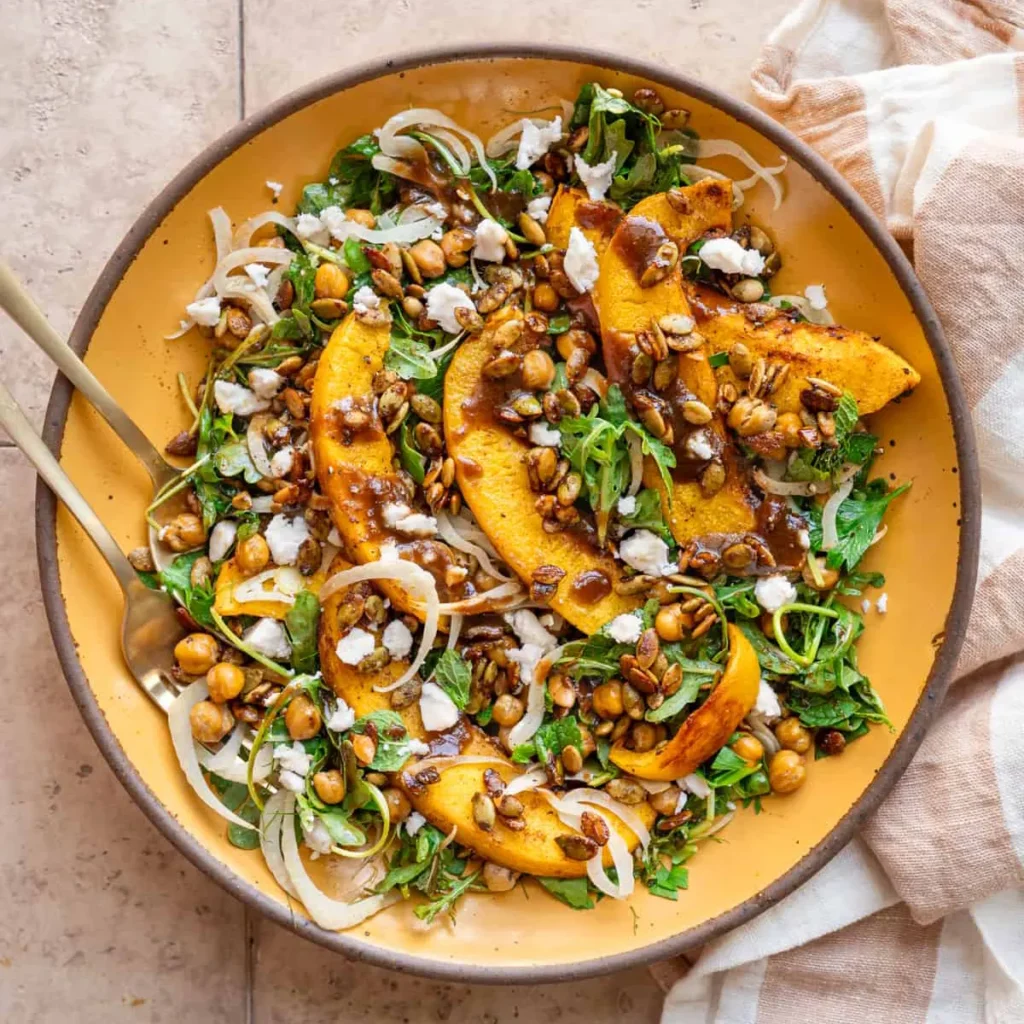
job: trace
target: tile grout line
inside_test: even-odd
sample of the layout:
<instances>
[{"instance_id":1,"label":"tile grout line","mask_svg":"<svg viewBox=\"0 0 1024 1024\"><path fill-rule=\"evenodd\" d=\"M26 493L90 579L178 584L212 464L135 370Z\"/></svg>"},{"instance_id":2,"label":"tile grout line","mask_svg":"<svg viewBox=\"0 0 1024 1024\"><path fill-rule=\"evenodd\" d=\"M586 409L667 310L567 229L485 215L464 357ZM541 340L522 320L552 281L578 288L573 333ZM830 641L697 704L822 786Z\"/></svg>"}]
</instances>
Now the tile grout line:
<instances>
[{"instance_id":1,"label":"tile grout line","mask_svg":"<svg viewBox=\"0 0 1024 1024\"><path fill-rule=\"evenodd\" d=\"M238 16L238 60L239 82L239 120L245 119L246 114L246 98L245 29L245 0L238 0L237 4Z\"/></svg>"}]
</instances>

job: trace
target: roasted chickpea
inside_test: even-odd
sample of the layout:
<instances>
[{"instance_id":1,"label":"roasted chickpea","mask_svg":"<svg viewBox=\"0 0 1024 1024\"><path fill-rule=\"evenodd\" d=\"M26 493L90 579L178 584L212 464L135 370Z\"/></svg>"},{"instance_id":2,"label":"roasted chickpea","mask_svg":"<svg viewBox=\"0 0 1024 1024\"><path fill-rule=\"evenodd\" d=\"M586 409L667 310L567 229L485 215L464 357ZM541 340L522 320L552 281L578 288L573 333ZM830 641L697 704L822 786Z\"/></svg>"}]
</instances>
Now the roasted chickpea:
<instances>
[{"instance_id":1,"label":"roasted chickpea","mask_svg":"<svg viewBox=\"0 0 1024 1024\"><path fill-rule=\"evenodd\" d=\"M540 311L547 313L553 312L557 310L560 303L560 298L557 293L551 285L545 281L541 281L535 286L532 296L533 306Z\"/></svg>"},{"instance_id":2,"label":"roasted chickpea","mask_svg":"<svg viewBox=\"0 0 1024 1024\"><path fill-rule=\"evenodd\" d=\"M787 448L798 448L801 444L799 433L803 426L800 416L793 412L786 412L779 415L776 421L775 429L782 433L784 442Z\"/></svg>"},{"instance_id":3,"label":"roasted chickpea","mask_svg":"<svg viewBox=\"0 0 1024 1024\"><path fill-rule=\"evenodd\" d=\"M555 365L549 354L541 349L535 349L528 352L524 357L521 371L523 386L529 390L546 390L551 384L555 375Z\"/></svg>"},{"instance_id":4,"label":"roasted chickpea","mask_svg":"<svg viewBox=\"0 0 1024 1024\"><path fill-rule=\"evenodd\" d=\"M197 676L205 674L216 664L219 654L219 644L213 636L203 633L192 633L181 640L175 645L174 652L175 658L182 671L189 675Z\"/></svg>"},{"instance_id":5,"label":"roasted chickpea","mask_svg":"<svg viewBox=\"0 0 1024 1024\"><path fill-rule=\"evenodd\" d=\"M764 754L764 749L762 744L754 735L747 733L743 733L739 737L731 746L732 751L740 757L749 762L756 762L761 760Z\"/></svg>"},{"instance_id":6,"label":"roasted chickpea","mask_svg":"<svg viewBox=\"0 0 1024 1024\"><path fill-rule=\"evenodd\" d=\"M209 744L216 743L223 739L234 727L235 721L231 712L225 705L221 705L205 700L199 702L193 706L189 713L190 724L193 737L199 742Z\"/></svg>"},{"instance_id":7,"label":"roasted chickpea","mask_svg":"<svg viewBox=\"0 0 1024 1024\"><path fill-rule=\"evenodd\" d=\"M345 211L345 218L367 228L372 229L376 226L376 219L370 210L355 208L350 208Z\"/></svg>"},{"instance_id":8,"label":"roasted chickpea","mask_svg":"<svg viewBox=\"0 0 1024 1024\"><path fill-rule=\"evenodd\" d=\"M475 244L475 236L473 232L463 227L456 227L444 233L439 244L445 259L450 267L456 268L464 266L468 261L470 252Z\"/></svg>"},{"instance_id":9,"label":"roasted chickpea","mask_svg":"<svg viewBox=\"0 0 1024 1024\"><path fill-rule=\"evenodd\" d=\"M659 814L667 816L674 815L681 791L677 786L671 785L668 788L658 793L652 794L649 798L649 802L656 812Z\"/></svg>"},{"instance_id":10,"label":"roasted chickpea","mask_svg":"<svg viewBox=\"0 0 1024 1024\"><path fill-rule=\"evenodd\" d=\"M441 247L435 242L429 239L423 239L411 247L409 251L421 274L427 278L435 278L444 274L446 267L445 254Z\"/></svg>"},{"instance_id":11,"label":"roasted chickpea","mask_svg":"<svg viewBox=\"0 0 1024 1024\"><path fill-rule=\"evenodd\" d=\"M321 298L343 299L349 289L349 280L344 270L334 263L324 262L317 268L314 281L316 298Z\"/></svg>"},{"instance_id":12,"label":"roasted chickpea","mask_svg":"<svg viewBox=\"0 0 1024 1024\"><path fill-rule=\"evenodd\" d=\"M497 698L493 707L493 720L500 726L511 727L520 721L524 713L524 706L521 700L510 694L505 694Z\"/></svg>"},{"instance_id":13,"label":"roasted chickpea","mask_svg":"<svg viewBox=\"0 0 1024 1024\"><path fill-rule=\"evenodd\" d=\"M610 720L618 719L623 713L624 708L622 684L619 680L610 680L595 688L592 695L592 703L594 712L603 719Z\"/></svg>"},{"instance_id":14,"label":"roasted chickpea","mask_svg":"<svg viewBox=\"0 0 1024 1024\"><path fill-rule=\"evenodd\" d=\"M631 734L633 749L639 753L645 753L653 749L657 742L657 732L655 726L646 722L638 722L632 727Z\"/></svg>"},{"instance_id":15,"label":"roasted chickpea","mask_svg":"<svg viewBox=\"0 0 1024 1024\"><path fill-rule=\"evenodd\" d=\"M683 635L684 626L682 609L679 602L661 607L655 617L655 629L660 639L667 642L675 642L680 640Z\"/></svg>"},{"instance_id":16,"label":"roasted chickpea","mask_svg":"<svg viewBox=\"0 0 1024 1024\"><path fill-rule=\"evenodd\" d=\"M773 792L781 794L790 794L802 786L806 778L806 767L803 756L791 750L782 750L774 754L769 765L769 781Z\"/></svg>"},{"instance_id":17,"label":"roasted chickpea","mask_svg":"<svg viewBox=\"0 0 1024 1024\"><path fill-rule=\"evenodd\" d=\"M175 552L185 552L198 547L206 541L207 533L201 518L191 513L183 513L176 516L160 530L159 536L162 541Z\"/></svg>"},{"instance_id":18,"label":"roasted chickpea","mask_svg":"<svg viewBox=\"0 0 1024 1024\"><path fill-rule=\"evenodd\" d=\"M403 821L408 817L412 809L409 800L401 790L393 787L384 790L383 794L388 804L391 822L396 823Z\"/></svg>"},{"instance_id":19,"label":"roasted chickpea","mask_svg":"<svg viewBox=\"0 0 1024 1024\"><path fill-rule=\"evenodd\" d=\"M242 691L245 681L245 674L239 666L226 662L220 662L209 669L206 675L207 685L211 700L217 703L222 704L237 697Z\"/></svg>"},{"instance_id":20,"label":"roasted chickpea","mask_svg":"<svg viewBox=\"0 0 1024 1024\"><path fill-rule=\"evenodd\" d=\"M831 590L838 582L839 574L837 570L827 567L825 558L819 556L816 560L817 574L813 573L809 564L805 563L802 572L803 581L810 587L821 592Z\"/></svg>"},{"instance_id":21,"label":"roasted chickpea","mask_svg":"<svg viewBox=\"0 0 1024 1024\"><path fill-rule=\"evenodd\" d=\"M240 570L247 575L253 575L263 570L269 562L270 554L268 545L264 537L259 534L254 534L238 544L235 555L235 561Z\"/></svg>"},{"instance_id":22,"label":"roasted chickpea","mask_svg":"<svg viewBox=\"0 0 1024 1024\"><path fill-rule=\"evenodd\" d=\"M492 892L505 892L513 889L519 879L519 874L497 864L486 862L482 868L481 877L488 890Z\"/></svg>"},{"instance_id":23,"label":"roasted chickpea","mask_svg":"<svg viewBox=\"0 0 1024 1024\"><path fill-rule=\"evenodd\" d=\"M346 790L344 776L337 768L315 773L313 777L313 787L319 798L326 804L338 804L345 798Z\"/></svg>"},{"instance_id":24,"label":"roasted chickpea","mask_svg":"<svg viewBox=\"0 0 1024 1024\"><path fill-rule=\"evenodd\" d=\"M775 727L775 735L782 747L788 750L801 754L806 753L811 748L812 738L810 733L796 717L789 717L778 723Z\"/></svg>"},{"instance_id":25,"label":"roasted chickpea","mask_svg":"<svg viewBox=\"0 0 1024 1024\"><path fill-rule=\"evenodd\" d=\"M571 708L576 703L577 695L575 690L565 675L558 673L553 673L548 679L548 691L556 707Z\"/></svg>"},{"instance_id":26,"label":"roasted chickpea","mask_svg":"<svg viewBox=\"0 0 1024 1024\"><path fill-rule=\"evenodd\" d=\"M284 713L285 723L290 736L294 740L305 740L313 738L319 732L321 725L321 715L319 710L310 698L304 694L300 694L290 702Z\"/></svg>"}]
</instances>

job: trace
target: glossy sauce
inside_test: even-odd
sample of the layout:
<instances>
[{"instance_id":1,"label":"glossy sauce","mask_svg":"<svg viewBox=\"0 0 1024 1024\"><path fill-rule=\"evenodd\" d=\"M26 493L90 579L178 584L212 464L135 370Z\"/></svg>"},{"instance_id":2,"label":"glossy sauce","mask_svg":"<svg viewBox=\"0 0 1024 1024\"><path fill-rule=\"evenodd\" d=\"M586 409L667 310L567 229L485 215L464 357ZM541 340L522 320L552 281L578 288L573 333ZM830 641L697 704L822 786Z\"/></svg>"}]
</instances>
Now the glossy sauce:
<instances>
[{"instance_id":1,"label":"glossy sauce","mask_svg":"<svg viewBox=\"0 0 1024 1024\"><path fill-rule=\"evenodd\" d=\"M640 217L627 217L616 232L611 244L627 267L639 281L647 268L656 257L659 247L669 239L659 222Z\"/></svg>"},{"instance_id":2,"label":"glossy sauce","mask_svg":"<svg viewBox=\"0 0 1024 1024\"><path fill-rule=\"evenodd\" d=\"M592 605L599 602L610 594L612 590L612 583L606 574L599 570L587 570L580 573L573 579L570 590L572 598L579 604Z\"/></svg>"},{"instance_id":3,"label":"glossy sauce","mask_svg":"<svg viewBox=\"0 0 1024 1024\"><path fill-rule=\"evenodd\" d=\"M589 230L595 230L610 238L615 232L622 220L623 214L621 209L609 203L586 200L579 203L575 209L575 220L580 227Z\"/></svg>"}]
</instances>

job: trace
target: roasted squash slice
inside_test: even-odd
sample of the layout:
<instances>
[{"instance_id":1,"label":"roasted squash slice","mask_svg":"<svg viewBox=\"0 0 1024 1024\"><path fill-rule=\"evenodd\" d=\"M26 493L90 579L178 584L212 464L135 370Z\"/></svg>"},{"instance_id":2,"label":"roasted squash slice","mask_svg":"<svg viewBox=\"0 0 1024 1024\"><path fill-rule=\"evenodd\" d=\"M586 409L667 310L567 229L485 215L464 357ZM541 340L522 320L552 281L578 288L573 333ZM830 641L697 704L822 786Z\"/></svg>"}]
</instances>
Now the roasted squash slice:
<instances>
[{"instance_id":1,"label":"roasted squash slice","mask_svg":"<svg viewBox=\"0 0 1024 1024\"><path fill-rule=\"evenodd\" d=\"M709 229L731 229L731 183L707 179L693 186L675 191L673 203L664 192L644 199L631 210L602 257L596 299L601 321L604 358L612 382L628 382L636 333L650 330L653 322L672 314L692 316L678 264L664 280L645 288L641 287L630 250L646 242L635 235L646 232L652 239L669 237L683 253L690 243ZM645 485L660 490L667 523L680 544L711 533L743 533L753 528L755 517L752 501L727 440L724 423L717 415L709 426L722 439L726 482L712 497L705 496L696 480L676 479L670 503L657 469L650 462L645 469ZM708 361L708 346L678 356L678 379L688 393L713 409L717 399L717 381Z\"/></svg>"},{"instance_id":2,"label":"roasted squash slice","mask_svg":"<svg viewBox=\"0 0 1024 1024\"><path fill-rule=\"evenodd\" d=\"M621 740L612 747L609 755L612 762L622 770L642 779L654 781L672 781L689 775L724 745L756 701L760 684L760 670L755 651L740 629L731 623L728 627L730 653L723 674L707 700L686 719L674 737L662 746L644 754L627 749Z\"/></svg>"},{"instance_id":3,"label":"roasted squash slice","mask_svg":"<svg viewBox=\"0 0 1024 1024\"><path fill-rule=\"evenodd\" d=\"M634 609L642 599L617 595L612 586L622 575L613 558L599 551L584 537L571 532L548 534L536 509L524 457L530 446L513 435L510 428L493 418L493 410L504 394L504 381L494 385L482 376L482 368L494 354L494 332L509 319L522 314L506 308L491 317L484 331L460 345L446 375L444 410L447 451L455 459L456 476L462 496L503 560L528 584L539 566L556 565L566 573L550 603L554 609L588 635L619 614ZM594 579L607 594L592 601ZM582 586L589 579L591 587Z\"/></svg>"},{"instance_id":4,"label":"roasted squash slice","mask_svg":"<svg viewBox=\"0 0 1024 1024\"><path fill-rule=\"evenodd\" d=\"M277 600L259 601L238 601L234 591L238 585L254 579L263 574L247 575L242 572L233 557L223 564L215 582L215 596L214 607L222 617L246 615L279 619L284 619L291 607L290 603ZM317 594L328 575L323 567L313 575L302 579L302 589ZM273 581L268 579L261 589L269 590L273 589Z\"/></svg>"},{"instance_id":5,"label":"roasted squash slice","mask_svg":"<svg viewBox=\"0 0 1024 1024\"><path fill-rule=\"evenodd\" d=\"M486 859L511 870L547 877L576 877L586 874L586 863L567 858L555 840L560 836L575 834L559 818L547 800L534 790L518 794L524 806L525 829L516 833L497 822L491 831L484 831L475 823L472 810L473 794L483 791L482 774L490 766L507 781L522 773L480 729L464 718L451 735L461 735L461 755L496 758L493 764L478 763L445 767L435 784L411 789L398 772L392 781L404 789L413 807L446 834L456 827L458 841ZM385 685L396 680L407 667L407 662L394 662L376 673L362 673L340 661L334 652L343 632L338 626L337 613L347 591L343 589L325 601L320 622L319 646L323 676L337 695L346 701L359 717L391 707L388 694L375 692L373 685ZM423 727L417 705L399 711L410 736L427 742L430 738ZM638 839L614 816L608 815L609 821L633 849ZM656 816L649 804L643 803L633 808L649 828ZM332 573L348 567L340 558L332 567Z\"/></svg>"},{"instance_id":6,"label":"roasted squash slice","mask_svg":"<svg viewBox=\"0 0 1024 1024\"><path fill-rule=\"evenodd\" d=\"M564 249L568 247L572 227L578 227L593 245L599 255L604 252L622 216L622 211L614 203L591 201L584 190L560 185L553 198L545 225L548 241L557 248Z\"/></svg>"}]
</instances>

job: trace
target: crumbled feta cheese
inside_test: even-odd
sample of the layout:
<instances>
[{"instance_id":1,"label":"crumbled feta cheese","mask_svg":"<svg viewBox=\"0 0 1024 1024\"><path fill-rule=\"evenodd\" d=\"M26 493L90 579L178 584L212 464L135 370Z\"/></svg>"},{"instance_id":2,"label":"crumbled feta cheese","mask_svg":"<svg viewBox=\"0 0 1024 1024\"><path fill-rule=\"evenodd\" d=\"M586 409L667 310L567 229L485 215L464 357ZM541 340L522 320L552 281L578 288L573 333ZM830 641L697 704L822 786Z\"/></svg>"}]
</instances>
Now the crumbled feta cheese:
<instances>
[{"instance_id":1,"label":"crumbled feta cheese","mask_svg":"<svg viewBox=\"0 0 1024 1024\"><path fill-rule=\"evenodd\" d=\"M354 710L342 699L338 698L336 709L331 714L326 721L326 726L329 731L336 732L343 732L349 729L354 723L356 718Z\"/></svg>"},{"instance_id":2,"label":"crumbled feta cheese","mask_svg":"<svg viewBox=\"0 0 1024 1024\"><path fill-rule=\"evenodd\" d=\"M430 749L429 745L422 741L417 739L409 739L407 745L410 754L417 756L424 756L430 753Z\"/></svg>"},{"instance_id":3,"label":"crumbled feta cheese","mask_svg":"<svg viewBox=\"0 0 1024 1024\"><path fill-rule=\"evenodd\" d=\"M249 371L247 379L251 389L260 399L270 399L274 397L284 384L284 378L274 370L265 368L255 368Z\"/></svg>"},{"instance_id":4,"label":"crumbled feta cheese","mask_svg":"<svg viewBox=\"0 0 1024 1024\"><path fill-rule=\"evenodd\" d=\"M211 531L209 541L209 558L214 562L218 562L225 558L234 543L238 528L237 522L226 519L218 522Z\"/></svg>"},{"instance_id":5,"label":"crumbled feta cheese","mask_svg":"<svg viewBox=\"0 0 1024 1024\"><path fill-rule=\"evenodd\" d=\"M376 646L374 635L359 627L353 627L337 643L335 652L338 658L343 664L352 665L358 665L363 659L372 654Z\"/></svg>"},{"instance_id":6,"label":"crumbled feta cheese","mask_svg":"<svg viewBox=\"0 0 1024 1024\"><path fill-rule=\"evenodd\" d=\"M703 460L708 460L714 457L714 449L706 431L695 431L688 436L685 445L687 453L696 459Z\"/></svg>"},{"instance_id":7,"label":"crumbled feta cheese","mask_svg":"<svg viewBox=\"0 0 1024 1024\"><path fill-rule=\"evenodd\" d=\"M717 238L706 241L699 250L699 257L707 266L731 274L743 274L749 276L757 276L764 270L765 258L756 249L745 249L732 238Z\"/></svg>"},{"instance_id":8,"label":"crumbled feta cheese","mask_svg":"<svg viewBox=\"0 0 1024 1024\"><path fill-rule=\"evenodd\" d=\"M427 293L427 315L429 319L439 324L443 330L450 334L459 334L462 329L455 317L455 309L460 308L475 309L473 302L465 292L453 285L446 283L441 283L431 288Z\"/></svg>"},{"instance_id":9,"label":"crumbled feta cheese","mask_svg":"<svg viewBox=\"0 0 1024 1024\"><path fill-rule=\"evenodd\" d=\"M302 516L289 517L283 514L276 514L266 528L265 536L273 561L279 566L296 564L299 550L303 542L311 536L308 525Z\"/></svg>"},{"instance_id":10,"label":"crumbled feta cheese","mask_svg":"<svg viewBox=\"0 0 1024 1024\"><path fill-rule=\"evenodd\" d=\"M266 288L268 281L270 272L269 268L262 264L258 263L245 264L244 269L254 286L258 288Z\"/></svg>"},{"instance_id":11,"label":"crumbled feta cheese","mask_svg":"<svg viewBox=\"0 0 1024 1024\"><path fill-rule=\"evenodd\" d=\"M755 586L755 597L758 603L768 612L774 612L783 605L793 602L797 596L795 587L784 575L778 574L757 579Z\"/></svg>"},{"instance_id":12,"label":"crumbled feta cheese","mask_svg":"<svg viewBox=\"0 0 1024 1024\"><path fill-rule=\"evenodd\" d=\"M427 819L419 812L413 811L406 818L403 823L406 833L410 836L415 836L420 829L426 824Z\"/></svg>"},{"instance_id":13,"label":"crumbled feta cheese","mask_svg":"<svg viewBox=\"0 0 1024 1024\"><path fill-rule=\"evenodd\" d=\"M638 642L642 632L642 622L637 615L630 613L625 613L617 616L608 623L606 628L609 636L618 643L631 644Z\"/></svg>"},{"instance_id":14,"label":"crumbled feta cheese","mask_svg":"<svg viewBox=\"0 0 1024 1024\"><path fill-rule=\"evenodd\" d=\"M649 530L642 529L633 532L620 543L619 554L622 560L639 572L655 576L667 575L677 570L669 558L669 548L665 541Z\"/></svg>"},{"instance_id":15,"label":"crumbled feta cheese","mask_svg":"<svg viewBox=\"0 0 1024 1024\"><path fill-rule=\"evenodd\" d=\"M868 614L872 607L872 602L867 598L863 598L861 602L861 609L863 614Z\"/></svg>"},{"instance_id":16,"label":"crumbled feta cheese","mask_svg":"<svg viewBox=\"0 0 1024 1024\"><path fill-rule=\"evenodd\" d=\"M594 246L578 227L572 226L570 233L569 243L564 259L563 268L574 288L581 293L592 291L597 282L599 274L599 266Z\"/></svg>"},{"instance_id":17,"label":"crumbled feta cheese","mask_svg":"<svg viewBox=\"0 0 1024 1024\"><path fill-rule=\"evenodd\" d=\"M305 823L302 823L304 844L316 854L327 854L331 852L333 841L326 827L319 817L314 817L311 827L307 829Z\"/></svg>"},{"instance_id":18,"label":"crumbled feta cheese","mask_svg":"<svg viewBox=\"0 0 1024 1024\"><path fill-rule=\"evenodd\" d=\"M281 770L278 774L278 782L281 787L294 793L303 793L305 790L305 782L304 778L296 773L286 770Z\"/></svg>"},{"instance_id":19,"label":"crumbled feta cheese","mask_svg":"<svg viewBox=\"0 0 1024 1024\"><path fill-rule=\"evenodd\" d=\"M337 529L337 527L332 525L327 538L327 543L335 547L342 547L342 540L340 534Z\"/></svg>"},{"instance_id":20,"label":"crumbled feta cheese","mask_svg":"<svg viewBox=\"0 0 1024 1024\"><path fill-rule=\"evenodd\" d=\"M772 720L781 717L782 711L778 698L771 686L762 679L759 683L759 689L753 710L768 720Z\"/></svg>"},{"instance_id":21,"label":"crumbled feta cheese","mask_svg":"<svg viewBox=\"0 0 1024 1024\"><path fill-rule=\"evenodd\" d=\"M294 447L288 446L278 451L271 457L270 462L271 470L274 477L278 479L283 478L290 472L294 463Z\"/></svg>"},{"instance_id":22,"label":"crumbled feta cheese","mask_svg":"<svg viewBox=\"0 0 1024 1024\"><path fill-rule=\"evenodd\" d=\"M531 423L529 430L529 438L532 445L557 448L561 442L561 435L558 429L550 425L545 420L536 420Z\"/></svg>"},{"instance_id":23,"label":"crumbled feta cheese","mask_svg":"<svg viewBox=\"0 0 1024 1024\"><path fill-rule=\"evenodd\" d=\"M279 197L284 187L282 183L268 179L265 183L266 187L271 191L275 199Z\"/></svg>"},{"instance_id":24,"label":"crumbled feta cheese","mask_svg":"<svg viewBox=\"0 0 1024 1024\"><path fill-rule=\"evenodd\" d=\"M543 627L535 614L529 610L518 610L505 613L504 619L512 628L523 645L534 645L545 653L557 646L557 639Z\"/></svg>"},{"instance_id":25,"label":"crumbled feta cheese","mask_svg":"<svg viewBox=\"0 0 1024 1024\"><path fill-rule=\"evenodd\" d=\"M291 658L291 648L284 625L280 621L270 618L261 618L242 634L242 639L249 647L268 658L278 660Z\"/></svg>"},{"instance_id":26,"label":"crumbled feta cheese","mask_svg":"<svg viewBox=\"0 0 1024 1024\"><path fill-rule=\"evenodd\" d=\"M812 309L817 310L823 310L827 308L828 302L823 285L808 285L804 291L804 295L808 301Z\"/></svg>"},{"instance_id":27,"label":"crumbled feta cheese","mask_svg":"<svg viewBox=\"0 0 1024 1024\"><path fill-rule=\"evenodd\" d=\"M551 121L541 127L529 119L524 119L517 153L516 166L517 170L525 170L546 154L551 147L562 138L562 116L557 116Z\"/></svg>"},{"instance_id":28,"label":"crumbled feta cheese","mask_svg":"<svg viewBox=\"0 0 1024 1024\"><path fill-rule=\"evenodd\" d=\"M475 244L472 255L479 260L494 262L502 262L506 256L505 245L508 235L504 228L494 220L484 219L477 226L475 230Z\"/></svg>"},{"instance_id":29,"label":"crumbled feta cheese","mask_svg":"<svg viewBox=\"0 0 1024 1024\"><path fill-rule=\"evenodd\" d=\"M625 516L631 516L636 512L637 500L635 496L627 495L619 498L617 502L617 510L620 515Z\"/></svg>"},{"instance_id":30,"label":"crumbled feta cheese","mask_svg":"<svg viewBox=\"0 0 1024 1024\"><path fill-rule=\"evenodd\" d=\"M320 243L328 241L328 234L319 218L311 214L301 213L296 220L296 233L300 240Z\"/></svg>"},{"instance_id":31,"label":"crumbled feta cheese","mask_svg":"<svg viewBox=\"0 0 1024 1024\"><path fill-rule=\"evenodd\" d=\"M545 652L541 647L533 643L524 643L521 648L514 648L506 651L506 657L520 666L520 678L523 683L529 685L534 681L535 671Z\"/></svg>"},{"instance_id":32,"label":"crumbled feta cheese","mask_svg":"<svg viewBox=\"0 0 1024 1024\"><path fill-rule=\"evenodd\" d=\"M437 732L453 727L459 720L459 710L445 691L437 683L429 682L423 685L419 703L419 708L424 728L429 732Z\"/></svg>"},{"instance_id":33,"label":"crumbled feta cheese","mask_svg":"<svg viewBox=\"0 0 1024 1024\"><path fill-rule=\"evenodd\" d=\"M706 799L711 793L711 788L703 777L695 772L675 781L678 786L701 799Z\"/></svg>"},{"instance_id":34,"label":"crumbled feta cheese","mask_svg":"<svg viewBox=\"0 0 1024 1024\"><path fill-rule=\"evenodd\" d=\"M395 541L389 538L380 545L378 556L378 560L382 562L392 562L400 560L400 551ZM385 607L389 606L386 599Z\"/></svg>"},{"instance_id":35,"label":"crumbled feta cheese","mask_svg":"<svg viewBox=\"0 0 1024 1024\"><path fill-rule=\"evenodd\" d=\"M369 286L363 285L354 293L352 298L353 308L356 313L365 313L372 309L376 309L380 307L380 298Z\"/></svg>"},{"instance_id":36,"label":"crumbled feta cheese","mask_svg":"<svg viewBox=\"0 0 1024 1024\"><path fill-rule=\"evenodd\" d=\"M680 814L685 809L688 798L688 793L685 791L680 791L673 813L676 815Z\"/></svg>"},{"instance_id":37,"label":"crumbled feta cheese","mask_svg":"<svg viewBox=\"0 0 1024 1024\"><path fill-rule=\"evenodd\" d=\"M216 295L188 304L185 308L186 314L199 325L206 326L216 326L220 318L221 310L221 301Z\"/></svg>"},{"instance_id":38,"label":"crumbled feta cheese","mask_svg":"<svg viewBox=\"0 0 1024 1024\"><path fill-rule=\"evenodd\" d=\"M401 620L394 620L388 624L383 633L382 640L384 646L393 658L400 659L407 657L413 646L413 634Z\"/></svg>"},{"instance_id":39,"label":"crumbled feta cheese","mask_svg":"<svg viewBox=\"0 0 1024 1024\"><path fill-rule=\"evenodd\" d=\"M800 529L797 534L797 541L804 550L809 550L810 546L810 537L808 529Z\"/></svg>"},{"instance_id":40,"label":"crumbled feta cheese","mask_svg":"<svg viewBox=\"0 0 1024 1024\"><path fill-rule=\"evenodd\" d=\"M888 596L887 592L883 592L878 598L876 602L876 607L879 614L887 614L888 604Z\"/></svg>"},{"instance_id":41,"label":"crumbled feta cheese","mask_svg":"<svg viewBox=\"0 0 1024 1024\"><path fill-rule=\"evenodd\" d=\"M312 757L306 751L302 743L296 740L290 744L276 744L273 749L273 757L282 769L293 772L298 775L303 776L307 773L312 762Z\"/></svg>"},{"instance_id":42,"label":"crumbled feta cheese","mask_svg":"<svg viewBox=\"0 0 1024 1024\"><path fill-rule=\"evenodd\" d=\"M386 527L395 531L418 537L427 537L437 535L437 521L434 517L421 513L413 512L408 505L401 503L389 503L383 507L383 520Z\"/></svg>"},{"instance_id":43,"label":"crumbled feta cheese","mask_svg":"<svg viewBox=\"0 0 1024 1024\"><path fill-rule=\"evenodd\" d=\"M617 164L617 155L613 152L612 156L608 160L591 167L578 153L575 158L575 164L577 173L588 193L589 198L593 201L599 201L603 199L610 188Z\"/></svg>"},{"instance_id":44,"label":"crumbled feta cheese","mask_svg":"<svg viewBox=\"0 0 1024 1024\"><path fill-rule=\"evenodd\" d=\"M269 400L261 398L249 389L230 381L218 380L214 382L214 399L219 409L223 412L246 417L265 410L270 406Z\"/></svg>"},{"instance_id":45,"label":"crumbled feta cheese","mask_svg":"<svg viewBox=\"0 0 1024 1024\"><path fill-rule=\"evenodd\" d=\"M539 223L543 224L547 221L548 215L552 200L552 196L541 196L531 200L527 205L526 210L527 215Z\"/></svg>"},{"instance_id":46,"label":"crumbled feta cheese","mask_svg":"<svg viewBox=\"0 0 1024 1024\"><path fill-rule=\"evenodd\" d=\"M356 223L345 216L345 212L338 206L328 206L320 212L320 220L322 225L335 240L343 241L349 238Z\"/></svg>"}]
</instances>

